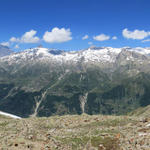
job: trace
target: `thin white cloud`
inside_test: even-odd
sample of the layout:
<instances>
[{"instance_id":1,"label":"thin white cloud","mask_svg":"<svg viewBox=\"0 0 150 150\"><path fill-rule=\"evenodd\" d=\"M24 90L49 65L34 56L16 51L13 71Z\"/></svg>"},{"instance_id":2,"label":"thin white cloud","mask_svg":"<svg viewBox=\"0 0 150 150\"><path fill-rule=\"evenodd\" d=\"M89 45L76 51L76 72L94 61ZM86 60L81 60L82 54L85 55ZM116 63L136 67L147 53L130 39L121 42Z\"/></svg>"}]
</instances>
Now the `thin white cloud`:
<instances>
[{"instance_id":1,"label":"thin white cloud","mask_svg":"<svg viewBox=\"0 0 150 150\"><path fill-rule=\"evenodd\" d=\"M118 39L117 36L113 36L112 39L113 40L117 40Z\"/></svg>"},{"instance_id":2,"label":"thin white cloud","mask_svg":"<svg viewBox=\"0 0 150 150\"><path fill-rule=\"evenodd\" d=\"M18 43L16 46L15 44L15 49L18 49L19 47Z\"/></svg>"},{"instance_id":3,"label":"thin white cloud","mask_svg":"<svg viewBox=\"0 0 150 150\"><path fill-rule=\"evenodd\" d=\"M92 42L88 42L89 46L90 45L94 44Z\"/></svg>"},{"instance_id":4,"label":"thin white cloud","mask_svg":"<svg viewBox=\"0 0 150 150\"><path fill-rule=\"evenodd\" d=\"M90 36L86 35L82 37L82 40L85 40L89 38L89 37Z\"/></svg>"},{"instance_id":5,"label":"thin white cloud","mask_svg":"<svg viewBox=\"0 0 150 150\"><path fill-rule=\"evenodd\" d=\"M110 38L110 36L103 34L99 34L101 35L94 36L93 39L99 41L103 41L111 39Z\"/></svg>"},{"instance_id":6,"label":"thin white cloud","mask_svg":"<svg viewBox=\"0 0 150 150\"><path fill-rule=\"evenodd\" d=\"M40 41L39 37L35 36L37 32L38 31L32 30L29 31L23 34L21 38L18 38L14 37L10 38L10 42L14 42L25 43L38 43Z\"/></svg>"},{"instance_id":7,"label":"thin white cloud","mask_svg":"<svg viewBox=\"0 0 150 150\"><path fill-rule=\"evenodd\" d=\"M72 40L71 34L72 34L70 30L71 29L60 28L60 29L56 27L52 29L51 32L47 31L45 33L43 36L43 40L48 43L59 43L66 42L70 40Z\"/></svg>"},{"instance_id":8,"label":"thin white cloud","mask_svg":"<svg viewBox=\"0 0 150 150\"><path fill-rule=\"evenodd\" d=\"M150 42L150 39L147 39L142 41L143 43L146 42Z\"/></svg>"},{"instance_id":9,"label":"thin white cloud","mask_svg":"<svg viewBox=\"0 0 150 150\"><path fill-rule=\"evenodd\" d=\"M9 47L10 45L10 43L8 42L2 42L1 44L0 42L1 45Z\"/></svg>"},{"instance_id":10,"label":"thin white cloud","mask_svg":"<svg viewBox=\"0 0 150 150\"><path fill-rule=\"evenodd\" d=\"M128 39L141 40L149 36L150 34L149 30L148 32L147 32L143 30L137 30L137 29L133 31L129 31L127 28L123 30L122 33L123 36Z\"/></svg>"},{"instance_id":11,"label":"thin white cloud","mask_svg":"<svg viewBox=\"0 0 150 150\"><path fill-rule=\"evenodd\" d=\"M19 38L13 37L11 39L10 37L10 42L19 42L21 40L17 39Z\"/></svg>"}]
</instances>

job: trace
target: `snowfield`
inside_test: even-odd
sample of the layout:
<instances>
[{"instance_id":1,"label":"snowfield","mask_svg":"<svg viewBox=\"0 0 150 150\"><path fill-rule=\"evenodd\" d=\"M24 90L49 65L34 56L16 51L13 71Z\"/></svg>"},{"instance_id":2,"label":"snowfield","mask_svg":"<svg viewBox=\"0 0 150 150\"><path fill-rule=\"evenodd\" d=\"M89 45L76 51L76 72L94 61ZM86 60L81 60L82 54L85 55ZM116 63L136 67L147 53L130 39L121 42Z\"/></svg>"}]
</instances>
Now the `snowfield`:
<instances>
[{"instance_id":1,"label":"snowfield","mask_svg":"<svg viewBox=\"0 0 150 150\"><path fill-rule=\"evenodd\" d=\"M62 63L71 62L78 62L82 60L85 62L107 62L112 63L116 61L118 55L123 51L127 51L132 52L143 55L149 56L150 54L150 48L144 48L138 47L134 48L126 47L121 48L103 47L95 47L77 51L64 51L60 50L52 49L37 47L38 48L33 48L29 49L16 53L6 56L0 58L0 62L4 62L6 61L10 65L14 63L18 64L25 61L33 61L36 59L44 61L44 62L51 61ZM133 58L128 57L127 60L131 60L131 58L134 62Z\"/></svg>"}]
</instances>

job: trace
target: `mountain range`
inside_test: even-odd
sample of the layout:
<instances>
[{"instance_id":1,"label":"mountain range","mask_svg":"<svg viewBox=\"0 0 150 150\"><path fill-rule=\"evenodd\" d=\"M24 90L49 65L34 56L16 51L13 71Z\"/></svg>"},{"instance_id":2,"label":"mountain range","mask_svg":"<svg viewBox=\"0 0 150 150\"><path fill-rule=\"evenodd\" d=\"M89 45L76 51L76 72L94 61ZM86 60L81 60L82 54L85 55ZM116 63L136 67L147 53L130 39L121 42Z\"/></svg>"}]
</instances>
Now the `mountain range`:
<instances>
[{"instance_id":1,"label":"mountain range","mask_svg":"<svg viewBox=\"0 0 150 150\"><path fill-rule=\"evenodd\" d=\"M91 47L83 50L75 51L67 51L38 47L25 50L17 53L13 53L6 56L0 57L0 110L6 112L22 117L37 116L46 116L70 114L80 114L84 113L91 114L115 114L119 115L128 113L142 106L146 106L150 104L150 48L143 48L139 47L135 48L125 47L121 48L103 47Z\"/></svg>"}]
</instances>

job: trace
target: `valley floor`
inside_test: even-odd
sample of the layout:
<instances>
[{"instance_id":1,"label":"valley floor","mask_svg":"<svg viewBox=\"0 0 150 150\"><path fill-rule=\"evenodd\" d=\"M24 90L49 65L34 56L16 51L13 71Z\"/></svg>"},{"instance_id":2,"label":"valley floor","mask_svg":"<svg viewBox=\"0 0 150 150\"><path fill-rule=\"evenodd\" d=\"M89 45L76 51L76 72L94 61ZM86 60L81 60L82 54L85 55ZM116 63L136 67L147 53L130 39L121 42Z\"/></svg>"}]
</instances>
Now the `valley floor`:
<instances>
[{"instance_id":1,"label":"valley floor","mask_svg":"<svg viewBox=\"0 0 150 150\"><path fill-rule=\"evenodd\" d=\"M111 116L95 115L91 116L84 114L82 115L77 115L57 116L46 118L36 118L36 117L25 119L18 119L8 118L5 116L0 115L0 150L150 150L150 118L146 117L121 116Z\"/></svg>"}]
</instances>

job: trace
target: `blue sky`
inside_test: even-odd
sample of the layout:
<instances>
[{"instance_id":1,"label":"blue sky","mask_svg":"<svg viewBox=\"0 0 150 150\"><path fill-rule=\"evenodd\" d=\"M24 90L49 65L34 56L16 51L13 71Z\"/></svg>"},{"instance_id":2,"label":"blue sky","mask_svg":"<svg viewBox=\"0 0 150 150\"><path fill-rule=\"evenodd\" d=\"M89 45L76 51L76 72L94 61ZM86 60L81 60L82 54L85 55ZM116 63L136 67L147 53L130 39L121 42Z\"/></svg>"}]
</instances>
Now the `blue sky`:
<instances>
[{"instance_id":1,"label":"blue sky","mask_svg":"<svg viewBox=\"0 0 150 150\"><path fill-rule=\"evenodd\" d=\"M1 0L0 7L0 42L4 45L9 45L13 50L18 51L28 48L37 46L41 44L45 47L69 50L74 50L83 49L88 47L92 45L99 46L124 47L122 46L139 47L150 47L150 1L148 0Z\"/></svg>"}]
</instances>

